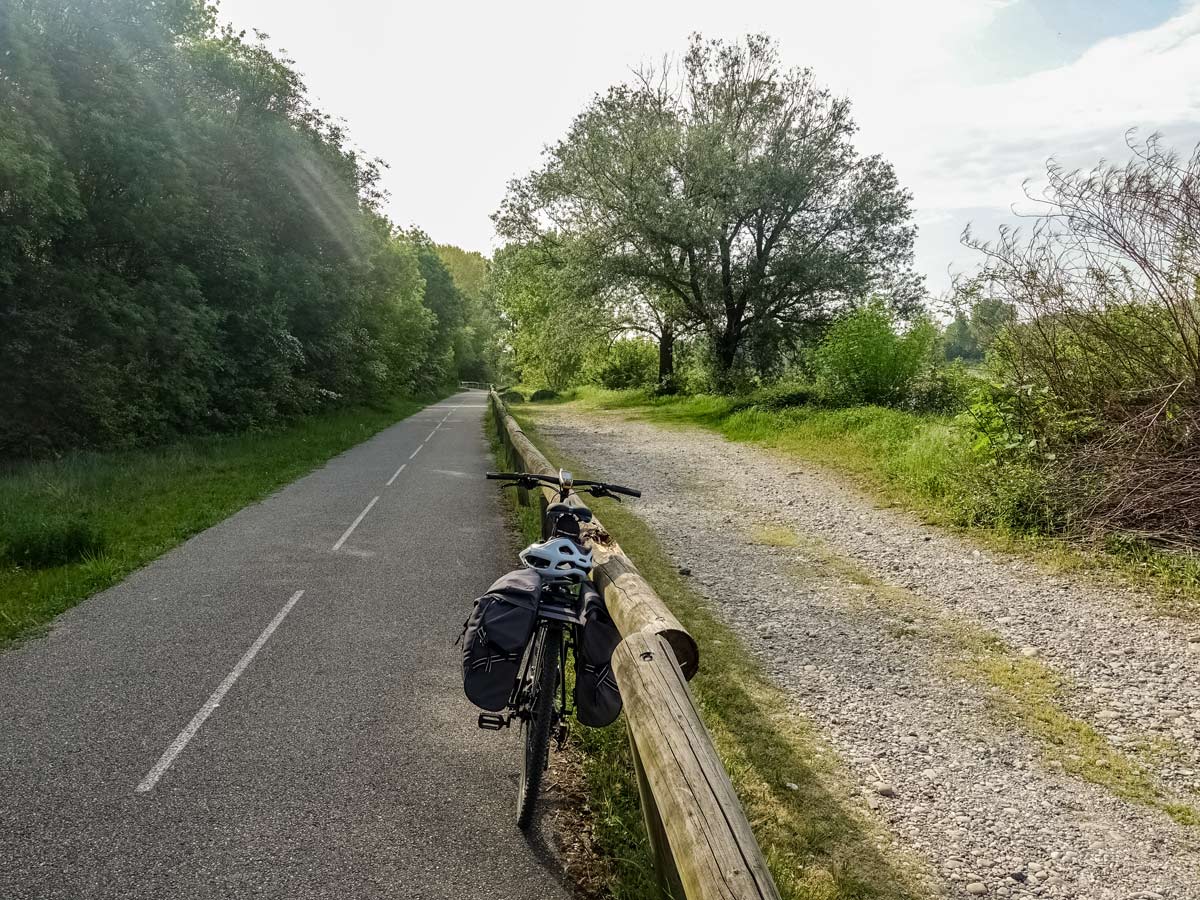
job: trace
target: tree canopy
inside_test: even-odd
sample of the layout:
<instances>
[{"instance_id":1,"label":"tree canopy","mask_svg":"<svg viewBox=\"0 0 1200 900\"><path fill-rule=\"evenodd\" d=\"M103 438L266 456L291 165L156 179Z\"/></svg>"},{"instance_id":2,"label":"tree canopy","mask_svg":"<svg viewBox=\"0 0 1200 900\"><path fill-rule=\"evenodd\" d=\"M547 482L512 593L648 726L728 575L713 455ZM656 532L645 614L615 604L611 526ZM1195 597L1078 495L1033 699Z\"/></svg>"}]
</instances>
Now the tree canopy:
<instances>
[{"instance_id":1,"label":"tree canopy","mask_svg":"<svg viewBox=\"0 0 1200 900\"><path fill-rule=\"evenodd\" d=\"M850 141L855 131L848 102L817 86L809 69L782 70L773 41L757 35L737 44L694 38L678 70L643 71L634 84L612 86L577 117L564 138L548 149L542 167L513 183L495 219L502 236L521 243L567 240L599 282L635 290L660 321L697 328L708 342L719 374L727 377L754 345L779 349L815 320L870 294L886 294L905 304L922 290L909 268L915 228L910 222L910 200L889 164L878 156L860 156Z\"/></svg>"},{"instance_id":2,"label":"tree canopy","mask_svg":"<svg viewBox=\"0 0 1200 900\"><path fill-rule=\"evenodd\" d=\"M186 432L256 426L341 403L371 401L391 393L431 388L457 376L456 366L481 355L458 347L472 317L436 249L424 235L398 232L380 212L379 165L353 148L342 125L312 106L293 64L268 50L262 37L216 27L214 8L203 0L93 0L64 6L51 0L12 0L0 23L0 349L0 454L153 442Z\"/></svg>"}]
</instances>

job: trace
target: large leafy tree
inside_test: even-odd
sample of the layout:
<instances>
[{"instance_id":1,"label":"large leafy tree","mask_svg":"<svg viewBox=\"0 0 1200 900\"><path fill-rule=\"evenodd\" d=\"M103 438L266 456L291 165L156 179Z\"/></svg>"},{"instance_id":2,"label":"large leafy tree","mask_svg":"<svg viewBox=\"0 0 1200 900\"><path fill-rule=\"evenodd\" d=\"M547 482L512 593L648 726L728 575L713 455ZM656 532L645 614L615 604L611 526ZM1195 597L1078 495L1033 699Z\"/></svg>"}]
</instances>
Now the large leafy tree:
<instances>
[{"instance_id":1,"label":"large leafy tree","mask_svg":"<svg viewBox=\"0 0 1200 900\"><path fill-rule=\"evenodd\" d=\"M260 39L215 26L213 7L204 0L91 0L65 5L54 0L11 0L0 13L0 378L0 454L153 442L191 431L252 427L339 403L375 400L453 374L429 361L462 322L445 292L426 295L429 257L437 256L392 227L379 213L378 167L353 150L342 127L310 104L293 65L270 52Z\"/></svg>"},{"instance_id":2,"label":"large leafy tree","mask_svg":"<svg viewBox=\"0 0 1200 900\"><path fill-rule=\"evenodd\" d=\"M526 244L510 244L497 252L494 262L492 288L507 327L506 337L519 378L527 383L562 389L577 380L595 347L610 340L620 329L606 306L597 301L597 296L581 288L581 280L553 242Z\"/></svg>"},{"instance_id":3,"label":"large leafy tree","mask_svg":"<svg viewBox=\"0 0 1200 900\"><path fill-rule=\"evenodd\" d=\"M594 100L572 125L566 137L548 149L542 167L513 184L495 219L503 236L528 243L552 233L569 238L590 260L595 276L639 291L664 322L696 325L709 340L720 377L727 378L742 359L749 340L780 344L838 307L875 292L908 302L921 288L909 271L915 227L910 224L910 196L899 185L891 165L878 156L859 156L851 141L855 129L848 102L816 86L809 69L783 70L773 41L755 35L738 44L695 38L677 71L644 71L634 84L616 86Z\"/></svg>"}]
</instances>

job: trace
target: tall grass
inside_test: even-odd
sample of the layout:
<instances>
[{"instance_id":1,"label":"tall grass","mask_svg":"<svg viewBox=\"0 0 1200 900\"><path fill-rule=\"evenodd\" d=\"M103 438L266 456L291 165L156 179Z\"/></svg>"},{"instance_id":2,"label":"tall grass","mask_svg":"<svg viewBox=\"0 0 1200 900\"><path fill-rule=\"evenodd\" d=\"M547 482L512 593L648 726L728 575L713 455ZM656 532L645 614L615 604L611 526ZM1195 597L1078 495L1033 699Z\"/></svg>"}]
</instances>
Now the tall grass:
<instances>
[{"instance_id":1,"label":"tall grass","mask_svg":"<svg viewBox=\"0 0 1200 900\"><path fill-rule=\"evenodd\" d=\"M754 396L741 398L715 395L653 397L643 392L605 391L583 388L576 395L581 406L609 410L630 409L649 420L666 425L702 426L726 437L806 459L866 482L892 500L916 506L938 520L970 525L981 513L963 473L978 464L971 459L966 437L954 427L952 416L899 410L876 406L837 408L803 405L771 409Z\"/></svg>"}]
</instances>

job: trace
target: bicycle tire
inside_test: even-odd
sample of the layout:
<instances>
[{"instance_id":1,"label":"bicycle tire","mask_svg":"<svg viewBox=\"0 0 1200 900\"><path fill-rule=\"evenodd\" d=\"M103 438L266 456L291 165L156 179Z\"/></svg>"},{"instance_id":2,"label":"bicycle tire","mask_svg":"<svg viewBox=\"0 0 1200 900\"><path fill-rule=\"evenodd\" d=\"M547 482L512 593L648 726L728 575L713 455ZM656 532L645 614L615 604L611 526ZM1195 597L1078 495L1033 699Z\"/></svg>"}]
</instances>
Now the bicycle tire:
<instances>
[{"instance_id":1,"label":"bicycle tire","mask_svg":"<svg viewBox=\"0 0 1200 900\"><path fill-rule=\"evenodd\" d=\"M523 742L523 763L518 787L517 826L523 830L528 829L533 820L534 812L548 758L549 744L554 721L554 705L557 695L562 635L560 629L550 626L544 631L531 678L534 695L530 705L530 717L522 722Z\"/></svg>"}]
</instances>

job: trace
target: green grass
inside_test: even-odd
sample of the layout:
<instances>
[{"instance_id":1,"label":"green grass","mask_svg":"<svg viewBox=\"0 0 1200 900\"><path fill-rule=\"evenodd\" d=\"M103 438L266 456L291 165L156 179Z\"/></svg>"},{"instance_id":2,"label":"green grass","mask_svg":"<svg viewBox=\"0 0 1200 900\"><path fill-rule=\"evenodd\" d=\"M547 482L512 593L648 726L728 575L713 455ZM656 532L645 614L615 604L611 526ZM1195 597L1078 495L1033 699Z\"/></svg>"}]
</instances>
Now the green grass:
<instances>
[{"instance_id":1,"label":"green grass","mask_svg":"<svg viewBox=\"0 0 1200 900\"><path fill-rule=\"evenodd\" d=\"M185 540L422 407L418 401L398 400L377 408L352 408L306 419L281 429L230 436L196 438L158 449L99 453L76 453L57 459L15 465L0 471L0 646L27 634L85 598L116 583L135 570Z\"/></svg>"},{"instance_id":2,"label":"green grass","mask_svg":"<svg viewBox=\"0 0 1200 900\"><path fill-rule=\"evenodd\" d=\"M918 864L891 851L881 852L882 836L844 778L839 763L811 723L797 713L785 695L768 681L734 633L721 623L676 568L652 531L626 506L599 499L593 505L598 516L631 556L644 576L700 644L702 668L690 685L784 898L791 900L848 900L852 898L909 898L925 896ZM610 868L609 885L613 897L625 900L657 897L625 732L619 723L607 729L575 729L583 755L588 802L596 843ZM584 468L546 443L524 417L519 417L527 434L536 438L549 457L581 474Z\"/></svg>"},{"instance_id":3,"label":"green grass","mask_svg":"<svg viewBox=\"0 0 1200 900\"><path fill-rule=\"evenodd\" d=\"M580 408L628 410L639 418L670 426L699 426L718 432L727 438L809 460L864 481L893 500L919 506L932 515L947 521L962 517L963 490L959 478L967 452L961 438L953 431L950 416L914 413L880 407L825 408L808 405L766 410L747 399L713 395L650 397L643 392L621 392L584 388L575 393Z\"/></svg>"}]
</instances>

